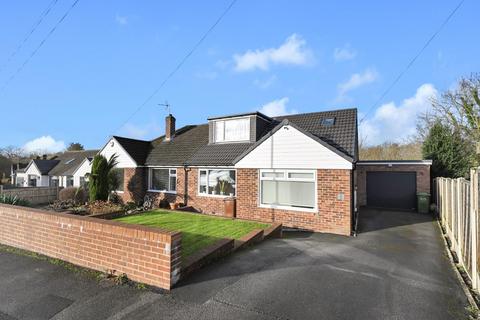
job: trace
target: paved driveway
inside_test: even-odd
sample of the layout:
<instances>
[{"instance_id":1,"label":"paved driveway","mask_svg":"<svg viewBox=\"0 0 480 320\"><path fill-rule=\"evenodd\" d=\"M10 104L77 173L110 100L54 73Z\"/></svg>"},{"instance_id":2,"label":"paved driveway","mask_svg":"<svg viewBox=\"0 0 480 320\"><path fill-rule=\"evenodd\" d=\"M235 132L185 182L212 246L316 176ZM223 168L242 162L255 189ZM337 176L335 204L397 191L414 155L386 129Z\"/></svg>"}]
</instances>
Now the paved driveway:
<instances>
[{"instance_id":1,"label":"paved driveway","mask_svg":"<svg viewBox=\"0 0 480 320\"><path fill-rule=\"evenodd\" d=\"M288 233L284 239L271 240L233 255L202 270L179 285L169 295L97 282L74 274L58 266L26 257L0 252L0 319L256 319L464 319L467 301L446 257L438 228L430 217L411 213L365 210L361 212L359 237L355 238L321 234Z\"/></svg>"}]
</instances>

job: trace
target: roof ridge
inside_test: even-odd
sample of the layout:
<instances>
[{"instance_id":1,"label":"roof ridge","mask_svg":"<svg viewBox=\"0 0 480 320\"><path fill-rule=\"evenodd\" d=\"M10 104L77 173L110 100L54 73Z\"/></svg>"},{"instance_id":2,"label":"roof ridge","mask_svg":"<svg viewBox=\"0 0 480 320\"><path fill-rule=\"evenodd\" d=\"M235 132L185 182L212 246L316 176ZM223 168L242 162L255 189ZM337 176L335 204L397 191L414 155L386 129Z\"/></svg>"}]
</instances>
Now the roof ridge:
<instances>
[{"instance_id":1,"label":"roof ridge","mask_svg":"<svg viewBox=\"0 0 480 320\"><path fill-rule=\"evenodd\" d=\"M129 140L134 141L143 142L150 143L150 141L148 140L144 140L132 138L120 136L117 136L113 135L112 137L116 139L120 138L121 139Z\"/></svg>"},{"instance_id":2,"label":"roof ridge","mask_svg":"<svg viewBox=\"0 0 480 320\"><path fill-rule=\"evenodd\" d=\"M287 117L297 116L301 116L315 114L331 112L349 111L353 110L358 111L358 108L354 107L350 108L347 108L331 110L320 111L310 112L300 113L284 115L272 117L272 119L277 120L278 122L278 118Z\"/></svg>"}]
</instances>

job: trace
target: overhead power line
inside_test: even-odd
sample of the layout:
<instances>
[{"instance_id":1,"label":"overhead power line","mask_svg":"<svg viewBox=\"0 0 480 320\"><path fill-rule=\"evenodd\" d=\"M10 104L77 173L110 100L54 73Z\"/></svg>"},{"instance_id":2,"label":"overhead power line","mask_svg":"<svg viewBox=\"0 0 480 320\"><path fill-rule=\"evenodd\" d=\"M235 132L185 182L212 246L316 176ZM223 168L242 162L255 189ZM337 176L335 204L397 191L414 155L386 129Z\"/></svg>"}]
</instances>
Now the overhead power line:
<instances>
[{"instance_id":1,"label":"overhead power line","mask_svg":"<svg viewBox=\"0 0 480 320\"><path fill-rule=\"evenodd\" d=\"M153 98L165 85L184 64L207 37L215 28L222 20L238 0L232 0L228 6L210 27L194 45L180 61L175 67L164 79L160 84L135 110L114 132L114 133L121 129L124 126Z\"/></svg>"},{"instance_id":2,"label":"overhead power line","mask_svg":"<svg viewBox=\"0 0 480 320\"><path fill-rule=\"evenodd\" d=\"M47 7L41 14L37 20L32 26L28 33L26 34L24 38L10 55L7 59L5 63L0 68L0 72L4 69L7 64L14 58L21 49L23 46L29 39L39 26L47 15L48 15L55 5L57 4L58 0L52 0Z\"/></svg>"},{"instance_id":3,"label":"overhead power line","mask_svg":"<svg viewBox=\"0 0 480 320\"><path fill-rule=\"evenodd\" d=\"M80 0L75 0L72 4L63 15L52 28L42 40L39 44L31 53L28 57L23 63L9 78L3 85L0 89L0 93L2 93L9 84L11 82L15 79L15 78L24 68L29 62L37 53L39 50L56 30L57 30L58 27L65 19L70 13Z\"/></svg>"},{"instance_id":4,"label":"overhead power line","mask_svg":"<svg viewBox=\"0 0 480 320\"><path fill-rule=\"evenodd\" d=\"M390 85L382 94L376 101L368 110L364 115L360 121L360 124L365 120L368 114L380 104L385 97L391 90L399 81L403 76L412 66L418 58L425 50L436 37L448 23L455 14L463 4L466 0L461 0L455 8L454 8L443 22L426 42L423 46L418 52L409 62L403 70L399 74Z\"/></svg>"}]
</instances>

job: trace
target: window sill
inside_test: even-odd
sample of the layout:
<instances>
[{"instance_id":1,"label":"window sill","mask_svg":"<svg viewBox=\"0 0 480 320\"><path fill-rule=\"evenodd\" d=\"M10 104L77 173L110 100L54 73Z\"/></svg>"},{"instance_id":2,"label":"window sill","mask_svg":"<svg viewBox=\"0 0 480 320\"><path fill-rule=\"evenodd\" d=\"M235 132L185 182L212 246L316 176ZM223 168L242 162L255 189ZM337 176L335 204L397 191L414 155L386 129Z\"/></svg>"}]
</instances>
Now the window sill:
<instances>
[{"instance_id":1,"label":"window sill","mask_svg":"<svg viewBox=\"0 0 480 320\"><path fill-rule=\"evenodd\" d=\"M235 195L231 195L233 196L227 195L220 195L214 194L216 195L210 194L205 194L199 193L196 195L200 197L204 197L221 198L219 199L228 198L234 198L237 196Z\"/></svg>"},{"instance_id":2,"label":"window sill","mask_svg":"<svg viewBox=\"0 0 480 320\"><path fill-rule=\"evenodd\" d=\"M157 190L154 190L148 189L147 192L158 193L174 194L177 194L177 192L175 191Z\"/></svg>"},{"instance_id":3,"label":"window sill","mask_svg":"<svg viewBox=\"0 0 480 320\"><path fill-rule=\"evenodd\" d=\"M263 204L259 205L260 208L273 209L291 211L295 211L311 213L318 213L318 208L312 208L314 209L308 208L304 208L287 206L275 205L264 205Z\"/></svg>"}]
</instances>

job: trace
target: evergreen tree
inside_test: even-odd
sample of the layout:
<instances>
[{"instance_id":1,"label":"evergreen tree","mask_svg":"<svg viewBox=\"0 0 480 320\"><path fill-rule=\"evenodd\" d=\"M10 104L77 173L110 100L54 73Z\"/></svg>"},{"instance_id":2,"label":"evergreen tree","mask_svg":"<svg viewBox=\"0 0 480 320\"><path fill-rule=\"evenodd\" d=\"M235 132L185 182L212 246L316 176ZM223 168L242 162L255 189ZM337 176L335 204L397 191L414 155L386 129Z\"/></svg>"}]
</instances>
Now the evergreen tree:
<instances>
[{"instance_id":1,"label":"evergreen tree","mask_svg":"<svg viewBox=\"0 0 480 320\"><path fill-rule=\"evenodd\" d=\"M77 142L75 143L71 142L67 148L67 151L80 151L84 150L84 146L81 144Z\"/></svg>"},{"instance_id":2,"label":"evergreen tree","mask_svg":"<svg viewBox=\"0 0 480 320\"><path fill-rule=\"evenodd\" d=\"M108 182L107 161L105 157L101 155L96 155L93 160L91 172L89 182L89 197L90 201L103 200L108 200Z\"/></svg>"},{"instance_id":3,"label":"evergreen tree","mask_svg":"<svg viewBox=\"0 0 480 320\"><path fill-rule=\"evenodd\" d=\"M451 128L437 120L431 127L423 143L422 152L424 159L428 159L433 160L431 169L432 177L448 177L452 178L463 177L467 177L473 160L475 157L475 151L473 145L465 140L457 130Z\"/></svg>"}]
</instances>

